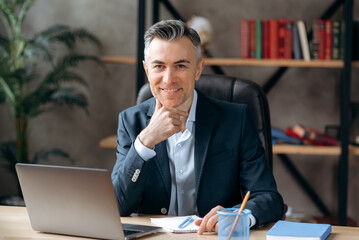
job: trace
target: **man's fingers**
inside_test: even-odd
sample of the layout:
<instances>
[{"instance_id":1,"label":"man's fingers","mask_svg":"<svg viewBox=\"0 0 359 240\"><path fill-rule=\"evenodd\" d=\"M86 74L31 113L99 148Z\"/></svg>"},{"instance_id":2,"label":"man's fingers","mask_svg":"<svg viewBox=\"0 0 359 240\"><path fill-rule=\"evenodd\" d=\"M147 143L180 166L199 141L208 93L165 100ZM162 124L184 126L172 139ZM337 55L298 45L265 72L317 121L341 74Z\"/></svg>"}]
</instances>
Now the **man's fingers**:
<instances>
[{"instance_id":1,"label":"man's fingers","mask_svg":"<svg viewBox=\"0 0 359 240\"><path fill-rule=\"evenodd\" d=\"M155 111L159 110L162 106L161 102L156 98L156 104Z\"/></svg>"},{"instance_id":2,"label":"man's fingers","mask_svg":"<svg viewBox=\"0 0 359 240\"><path fill-rule=\"evenodd\" d=\"M211 209L211 211L207 214L205 216L200 223L200 226L197 233L200 235L204 233L204 231L206 231L210 232L214 230L217 232L218 232L218 217L217 210L222 209L223 207L218 205L218 206L215 207Z\"/></svg>"}]
</instances>

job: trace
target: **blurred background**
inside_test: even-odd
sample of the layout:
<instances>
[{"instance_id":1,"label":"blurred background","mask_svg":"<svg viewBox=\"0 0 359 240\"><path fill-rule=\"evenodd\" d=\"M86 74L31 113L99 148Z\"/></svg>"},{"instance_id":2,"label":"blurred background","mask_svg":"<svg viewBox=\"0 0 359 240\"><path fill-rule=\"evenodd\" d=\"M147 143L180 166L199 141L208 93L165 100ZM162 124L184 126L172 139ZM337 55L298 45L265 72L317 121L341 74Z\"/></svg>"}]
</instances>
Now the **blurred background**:
<instances>
[{"instance_id":1,"label":"blurred background","mask_svg":"<svg viewBox=\"0 0 359 240\"><path fill-rule=\"evenodd\" d=\"M99 141L108 136L116 134L118 113L135 104L136 94L136 64L106 64L106 71L92 63L84 63L79 67L89 86L86 92L89 102L89 115L79 108L55 107L52 111L38 116L31 124L29 134L29 156L40 150L58 147L69 153L74 160L74 164L56 158L48 162L49 164L70 165L84 167L112 169L116 159L115 149L107 149L99 147ZM23 27L25 37L55 24L63 24L76 28L84 27L98 37L104 46L100 50L90 45L80 45L78 49L99 56L137 56L137 24L138 2L133 0L36 0L28 15ZM213 57L235 58L240 56L239 23L240 19L282 19L303 20L309 23L320 16L333 1L329 0L310 1L276 0L269 1L257 0L225 0L221 1L191 0L170 0L178 11L187 21L194 15L206 17L212 25L214 37L208 47ZM301 68L293 67L286 72L275 87L267 95L270 107L272 125L282 129L300 123L321 130L327 125L339 125L340 109L340 92L341 70L328 68ZM338 198L337 171L339 156L289 155L294 163L322 199L325 204L333 214L337 213ZM303 217L321 216L321 213L277 158L274 156L274 173L280 192L291 210ZM359 222L359 158L351 155L349 162L348 216ZM278 67L222 67L226 75L234 76L251 80L261 85L276 71ZM0 104L0 142L15 140L14 124L7 104ZM12 183L15 177L7 172L0 164L0 197L16 194L17 190ZM359 101L359 80L359 68L353 68L352 72L351 101ZM146 1L147 6L146 17L147 21L146 30L151 24L151 1ZM173 17L161 6L160 19L169 19ZM359 3L355 0L354 19L359 18ZM342 19L342 9L331 19ZM204 73L214 73L207 66ZM0 24L0 32L4 33L4 26ZM46 65L40 69L46 70Z\"/></svg>"}]
</instances>

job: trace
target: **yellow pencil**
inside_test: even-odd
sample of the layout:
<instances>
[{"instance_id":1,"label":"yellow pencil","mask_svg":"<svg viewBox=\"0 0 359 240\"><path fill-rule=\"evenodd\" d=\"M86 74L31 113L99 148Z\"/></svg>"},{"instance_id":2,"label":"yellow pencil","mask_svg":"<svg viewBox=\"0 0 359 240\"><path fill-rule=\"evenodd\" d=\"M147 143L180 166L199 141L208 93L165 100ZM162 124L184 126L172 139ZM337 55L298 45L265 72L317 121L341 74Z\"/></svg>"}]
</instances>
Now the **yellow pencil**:
<instances>
[{"instance_id":1,"label":"yellow pencil","mask_svg":"<svg viewBox=\"0 0 359 240\"><path fill-rule=\"evenodd\" d=\"M248 200L250 195L250 191L248 191L245 196L243 201L242 202L240 209L239 208L238 214L235 219L234 223L232 227L228 237L227 240L231 240L230 239L232 235L236 225L239 219L240 215L239 215L243 210Z\"/></svg>"}]
</instances>

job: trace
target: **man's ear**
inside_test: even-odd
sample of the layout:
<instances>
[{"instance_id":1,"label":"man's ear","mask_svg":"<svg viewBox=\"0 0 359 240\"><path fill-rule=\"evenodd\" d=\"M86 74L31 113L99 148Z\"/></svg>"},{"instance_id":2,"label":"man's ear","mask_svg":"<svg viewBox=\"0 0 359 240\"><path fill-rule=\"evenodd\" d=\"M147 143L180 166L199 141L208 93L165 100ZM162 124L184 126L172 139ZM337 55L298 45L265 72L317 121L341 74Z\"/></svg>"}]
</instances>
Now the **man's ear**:
<instances>
[{"instance_id":1,"label":"man's ear","mask_svg":"<svg viewBox=\"0 0 359 240\"><path fill-rule=\"evenodd\" d=\"M148 68L145 61L144 60L142 61L145 72L148 77Z\"/></svg>"},{"instance_id":2,"label":"man's ear","mask_svg":"<svg viewBox=\"0 0 359 240\"><path fill-rule=\"evenodd\" d=\"M200 77L202 72L205 65L205 61L202 59L197 65L196 70L196 74L195 79L196 81L199 80Z\"/></svg>"}]
</instances>

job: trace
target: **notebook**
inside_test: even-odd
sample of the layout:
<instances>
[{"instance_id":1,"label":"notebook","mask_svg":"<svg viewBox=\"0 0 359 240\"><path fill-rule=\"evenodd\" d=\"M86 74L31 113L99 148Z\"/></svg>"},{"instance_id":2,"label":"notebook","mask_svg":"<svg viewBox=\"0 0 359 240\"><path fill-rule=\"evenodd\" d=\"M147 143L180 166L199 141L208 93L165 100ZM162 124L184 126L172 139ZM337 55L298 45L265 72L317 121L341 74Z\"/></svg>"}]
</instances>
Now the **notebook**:
<instances>
[{"instance_id":1,"label":"notebook","mask_svg":"<svg viewBox=\"0 0 359 240\"><path fill-rule=\"evenodd\" d=\"M131 239L157 232L162 228L156 227L139 225L121 224L121 220L110 176L109 170L84 168L52 166L33 164L16 164L16 169L32 228L37 231L51 233L106 239Z\"/></svg>"},{"instance_id":2,"label":"notebook","mask_svg":"<svg viewBox=\"0 0 359 240\"><path fill-rule=\"evenodd\" d=\"M329 224L304 223L299 222L279 221L267 232L266 237L267 240L278 240L282 239L295 240L324 240L328 237L331 232L331 225Z\"/></svg>"},{"instance_id":3,"label":"notebook","mask_svg":"<svg viewBox=\"0 0 359 240\"><path fill-rule=\"evenodd\" d=\"M161 226L164 230L175 233L182 233L197 232L199 228L199 226L195 225L195 220L202 219L195 215L190 215L192 216L180 216L176 217L156 218L151 218L151 222L157 224L155 225ZM188 217L192 217L190 218L194 220L189 224L182 228L180 226Z\"/></svg>"}]
</instances>

